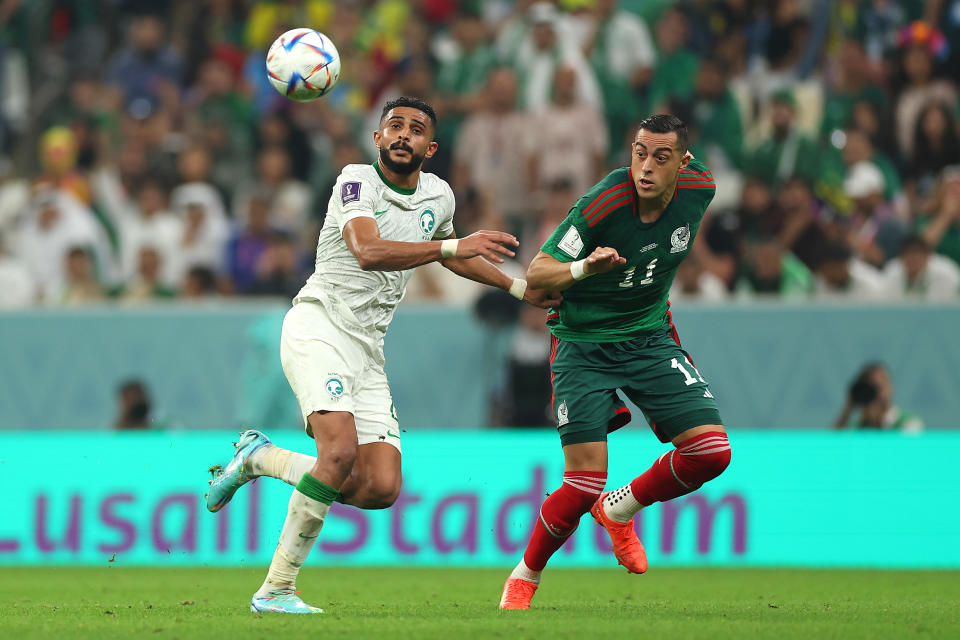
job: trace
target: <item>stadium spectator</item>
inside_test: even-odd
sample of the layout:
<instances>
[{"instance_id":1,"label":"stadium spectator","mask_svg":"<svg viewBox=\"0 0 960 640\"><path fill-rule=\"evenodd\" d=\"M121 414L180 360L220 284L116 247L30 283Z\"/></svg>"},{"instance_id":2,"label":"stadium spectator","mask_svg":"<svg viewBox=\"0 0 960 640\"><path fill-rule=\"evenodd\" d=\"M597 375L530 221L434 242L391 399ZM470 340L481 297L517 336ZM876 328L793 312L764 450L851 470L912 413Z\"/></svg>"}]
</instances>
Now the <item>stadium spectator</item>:
<instances>
[{"instance_id":1,"label":"stadium spectator","mask_svg":"<svg viewBox=\"0 0 960 640\"><path fill-rule=\"evenodd\" d=\"M229 226L226 219L217 214L216 203L211 201L210 196L211 192L203 189L203 185L191 185L190 191L180 192L181 204L176 211L182 223L182 230L175 256L175 264L172 270L178 282L187 268L201 266L218 273L224 265L225 250L229 237Z\"/></svg>"},{"instance_id":2,"label":"stadium spectator","mask_svg":"<svg viewBox=\"0 0 960 640\"><path fill-rule=\"evenodd\" d=\"M280 231L276 231L271 234L266 248L261 255L257 265L255 280L251 284L248 291L251 295L273 295L293 299L304 284L305 276L295 240L290 234Z\"/></svg>"},{"instance_id":3,"label":"stadium spectator","mask_svg":"<svg viewBox=\"0 0 960 640\"><path fill-rule=\"evenodd\" d=\"M745 172L774 187L779 187L792 177L798 175L810 180L816 177L819 151L815 143L801 132L796 122L796 99L792 91L784 89L773 94L771 98L771 134L747 153L744 165Z\"/></svg>"},{"instance_id":4,"label":"stadium spectator","mask_svg":"<svg viewBox=\"0 0 960 640\"><path fill-rule=\"evenodd\" d=\"M947 80L939 77L936 67L937 58L944 59L946 54L944 39L942 33L924 22L914 22L900 31L899 39L900 43L899 59L900 65L901 85L895 108L896 135L902 155L907 158L913 157L916 151L913 146L917 120L926 105L931 102L938 101L956 105L957 97L956 88Z\"/></svg>"},{"instance_id":5,"label":"stadium spectator","mask_svg":"<svg viewBox=\"0 0 960 640\"><path fill-rule=\"evenodd\" d=\"M917 118L913 138L913 153L906 166L906 173L909 178L920 183L920 192L930 192L940 172L947 166L960 163L960 138L958 134L956 118L946 102L932 101L925 105Z\"/></svg>"},{"instance_id":6,"label":"stadium spectator","mask_svg":"<svg viewBox=\"0 0 960 640\"><path fill-rule=\"evenodd\" d=\"M141 248L148 245L160 254L159 259L168 269L160 275L162 282L171 286L176 280L176 275L169 269L175 260L175 256L183 231L181 221L167 209L168 192L163 183L153 178L147 178L140 182L134 201L129 198L121 184L118 172L114 168L102 167L93 173L92 182L96 201L101 211L109 221L116 235L119 248L119 276L124 283L129 281L136 275Z\"/></svg>"},{"instance_id":7,"label":"stadium spectator","mask_svg":"<svg viewBox=\"0 0 960 640\"><path fill-rule=\"evenodd\" d=\"M465 117L483 106L484 96L480 93L495 62L495 56L486 25L479 14L468 8L463 8L454 18L450 28L451 39L441 40L437 49L441 52L439 64L436 74L434 105L440 115L440 120L435 138L446 155L451 153Z\"/></svg>"},{"instance_id":8,"label":"stadium spectator","mask_svg":"<svg viewBox=\"0 0 960 640\"><path fill-rule=\"evenodd\" d=\"M522 79L521 103L527 111L537 111L549 104L558 66L571 68L576 76L576 93L578 101L602 109L603 101L600 86L592 68L572 39L564 36L563 22L568 19L550 2L540 1L530 6L527 15L529 29L517 48L515 57L508 61L516 72L518 77Z\"/></svg>"},{"instance_id":9,"label":"stadium spectator","mask_svg":"<svg viewBox=\"0 0 960 640\"><path fill-rule=\"evenodd\" d=\"M743 267L743 273L738 288L739 292L764 296L776 295L785 298L795 298L808 295L813 290L813 275L804 264L774 241L752 244L746 252Z\"/></svg>"},{"instance_id":10,"label":"stadium spectator","mask_svg":"<svg viewBox=\"0 0 960 640\"><path fill-rule=\"evenodd\" d=\"M637 112L645 112L649 106L649 89L656 60L656 51L651 33L643 19L634 13L619 8L620 0L596 0L576 14L574 24L578 27L575 31L579 46L589 61L603 92L603 101L611 139L619 140L625 135ZM627 47L621 43L631 43Z\"/></svg>"},{"instance_id":11,"label":"stadium spectator","mask_svg":"<svg viewBox=\"0 0 960 640\"><path fill-rule=\"evenodd\" d=\"M82 204L89 205L91 201L91 192L89 184L85 176L77 167L78 142L74 133L66 127L53 127L44 133L40 142L40 154L43 172L35 181L36 186L45 188L58 189L70 194Z\"/></svg>"},{"instance_id":12,"label":"stadium spectator","mask_svg":"<svg viewBox=\"0 0 960 640\"><path fill-rule=\"evenodd\" d=\"M886 201L884 196L885 180L882 173L875 164L868 162L859 162L850 168L844 181L844 191L853 203L853 210L846 223L848 241L859 257L876 267L880 267L889 259L897 255L902 241L907 231L905 222L898 217L892 205Z\"/></svg>"},{"instance_id":13,"label":"stadium spectator","mask_svg":"<svg viewBox=\"0 0 960 640\"><path fill-rule=\"evenodd\" d=\"M859 258L855 257L847 245L840 241L832 241L821 248L815 272L814 294L821 299L834 299L845 297L856 300L878 299L886 294L884 280L881 272Z\"/></svg>"},{"instance_id":14,"label":"stadium spectator","mask_svg":"<svg viewBox=\"0 0 960 640\"><path fill-rule=\"evenodd\" d=\"M271 200L268 194L260 192L249 197L244 225L234 235L227 247L227 269L233 285L239 293L245 293L249 291L257 278L257 270L261 260L268 247L273 229L271 222Z\"/></svg>"},{"instance_id":15,"label":"stadium spectator","mask_svg":"<svg viewBox=\"0 0 960 640\"><path fill-rule=\"evenodd\" d=\"M91 253L86 247L76 246L69 249L67 253L65 268L65 281L63 287L56 297L56 301L61 305L69 307L101 302L105 300L104 288L98 280Z\"/></svg>"},{"instance_id":16,"label":"stadium spectator","mask_svg":"<svg viewBox=\"0 0 960 640\"><path fill-rule=\"evenodd\" d=\"M270 222L275 226L288 231L298 236L307 229L312 203L312 194L308 185L292 177L290 156L284 148L278 145L269 145L258 154L256 182L240 191L235 199L234 218L241 222L247 219L254 193L270 201Z\"/></svg>"},{"instance_id":17,"label":"stadium spectator","mask_svg":"<svg viewBox=\"0 0 960 640\"><path fill-rule=\"evenodd\" d=\"M552 183L565 180L569 182L573 191L583 193L603 174L609 145L606 127L600 110L595 106L582 100L577 88L583 77L571 66L557 66L554 75L551 102L531 116L528 154L534 170L530 172L532 191L537 191Z\"/></svg>"},{"instance_id":18,"label":"stadium spectator","mask_svg":"<svg viewBox=\"0 0 960 640\"><path fill-rule=\"evenodd\" d=\"M201 265L197 265L189 268L186 273L180 289L180 294L184 299L191 300L199 300L218 296L219 292L216 273L211 268Z\"/></svg>"},{"instance_id":19,"label":"stadium spectator","mask_svg":"<svg viewBox=\"0 0 960 640\"><path fill-rule=\"evenodd\" d=\"M960 165L953 165L943 170L937 190L931 203L931 210L929 214L920 216L917 223L918 228L922 233L924 240L939 253L951 258L960 266Z\"/></svg>"},{"instance_id":20,"label":"stadium spectator","mask_svg":"<svg viewBox=\"0 0 960 640\"><path fill-rule=\"evenodd\" d=\"M652 110L656 112L663 112L671 101L685 101L693 97L700 60L686 45L689 35L688 22L682 11L676 7L671 7L662 14L655 28L655 37L657 48L657 62L650 89Z\"/></svg>"},{"instance_id":21,"label":"stadium spectator","mask_svg":"<svg viewBox=\"0 0 960 640\"><path fill-rule=\"evenodd\" d=\"M176 291L164 283L161 274L163 267L163 254L155 248L146 244L139 246L136 269L134 276L114 292L114 296L124 303L131 304L139 304L153 301L169 299L176 296Z\"/></svg>"},{"instance_id":22,"label":"stadium spectator","mask_svg":"<svg viewBox=\"0 0 960 640\"><path fill-rule=\"evenodd\" d=\"M184 77L184 65L180 54L167 43L166 28L161 16L145 14L133 18L127 28L127 45L113 55L107 65L107 81L122 91L126 104L141 102L157 105L163 101L165 91L179 91Z\"/></svg>"},{"instance_id":23,"label":"stadium spectator","mask_svg":"<svg viewBox=\"0 0 960 640\"><path fill-rule=\"evenodd\" d=\"M22 219L13 251L25 263L33 278L41 300L55 302L57 293L62 289L66 278L65 268L69 251L74 247L85 246L93 249L97 267L108 275L110 271L110 255L106 236L91 210L83 205L68 193L44 190L37 193L31 206Z\"/></svg>"},{"instance_id":24,"label":"stadium spectator","mask_svg":"<svg viewBox=\"0 0 960 640\"><path fill-rule=\"evenodd\" d=\"M117 391L117 414L113 422L115 430L141 430L151 428L153 421L150 414L151 410L151 398L145 383L138 379L130 379L121 383Z\"/></svg>"},{"instance_id":25,"label":"stadium spectator","mask_svg":"<svg viewBox=\"0 0 960 640\"><path fill-rule=\"evenodd\" d=\"M530 122L528 115L516 108L517 78L509 68L502 67L490 72L480 109L467 118L457 138L453 154L452 185L460 197L470 188L482 194L507 220L517 220L527 215L532 204L529 189L527 153Z\"/></svg>"},{"instance_id":26,"label":"stadium spectator","mask_svg":"<svg viewBox=\"0 0 960 640\"><path fill-rule=\"evenodd\" d=\"M0 310L8 310L28 307L35 303L37 294L31 273L24 262L6 251L3 236L0 234Z\"/></svg>"},{"instance_id":27,"label":"stadium spectator","mask_svg":"<svg viewBox=\"0 0 960 640\"><path fill-rule=\"evenodd\" d=\"M920 235L911 235L904 240L899 257L888 262L884 269L884 278L890 291L913 298L944 301L960 299L960 267L948 257L935 254L929 244Z\"/></svg>"},{"instance_id":28,"label":"stadium spectator","mask_svg":"<svg viewBox=\"0 0 960 640\"><path fill-rule=\"evenodd\" d=\"M897 431L914 434L921 432L924 428L923 420L918 416L902 410L893 403L894 387L889 370L882 363L874 362L866 365L860 370L850 384L843 409L833 425L838 430L850 428L869 430ZM856 412L860 415L851 423L851 419Z\"/></svg>"},{"instance_id":29,"label":"stadium spectator","mask_svg":"<svg viewBox=\"0 0 960 640\"><path fill-rule=\"evenodd\" d=\"M693 300L704 302L721 302L729 299L730 293L725 282L715 274L703 267L702 260L697 253L691 253L678 267L669 294L671 303Z\"/></svg>"},{"instance_id":30,"label":"stadium spectator","mask_svg":"<svg viewBox=\"0 0 960 640\"><path fill-rule=\"evenodd\" d=\"M835 136L849 126L853 118L855 105L861 102L867 102L874 105L882 111L888 107L890 101L888 95L878 80L878 67L870 62L861 43L854 38L848 37L841 43L838 53L830 60L828 78L832 78L827 87L821 123L821 132L824 138L835 142Z\"/></svg>"},{"instance_id":31,"label":"stadium spectator","mask_svg":"<svg viewBox=\"0 0 960 640\"><path fill-rule=\"evenodd\" d=\"M727 85L727 76L719 61L711 58L704 58L700 63L696 78L694 93L689 109L693 114L699 134L697 144L691 149L695 156L703 158L715 174L728 171L736 171L742 166L743 138L744 134L739 109L733 96Z\"/></svg>"},{"instance_id":32,"label":"stadium spectator","mask_svg":"<svg viewBox=\"0 0 960 640\"><path fill-rule=\"evenodd\" d=\"M550 334L543 320L544 316L542 311L524 304L519 313L519 322L511 338L504 385L500 419L493 423L501 426L518 427L551 427L553 423L551 403L552 389L550 382Z\"/></svg>"}]
</instances>

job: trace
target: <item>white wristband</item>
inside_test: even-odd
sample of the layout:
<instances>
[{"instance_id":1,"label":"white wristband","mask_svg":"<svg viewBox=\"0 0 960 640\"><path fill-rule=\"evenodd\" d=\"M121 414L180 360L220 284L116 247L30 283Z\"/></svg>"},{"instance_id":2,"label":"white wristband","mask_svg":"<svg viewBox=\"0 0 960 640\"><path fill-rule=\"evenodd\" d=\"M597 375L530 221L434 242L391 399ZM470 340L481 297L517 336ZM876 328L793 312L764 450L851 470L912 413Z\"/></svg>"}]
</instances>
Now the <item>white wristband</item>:
<instances>
[{"instance_id":1,"label":"white wristband","mask_svg":"<svg viewBox=\"0 0 960 640\"><path fill-rule=\"evenodd\" d=\"M528 285L526 280L521 278L515 278L508 290L511 295L519 300L522 300L525 294Z\"/></svg>"},{"instance_id":2,"label":"white wristband","mask_svg":"<svg viewBox=\"0 0 960 640\"><path fill-rule=\"evenodd\" d=\"M441 242L441 252L442 258L451 258L456 257L459 239L446 239Z\"/></svg>"},{"instance_id":3,"label":"white wristband","mask_svg":"<svg viewBox=\"0 0 960 640\"><path fill-rule=\"evenodd\" d=\"M573 278L578 281L583 279L593 274L588 274L584 272L585 258L577 261L570 263L570 271Z\"/></svg>"}]
</instances>

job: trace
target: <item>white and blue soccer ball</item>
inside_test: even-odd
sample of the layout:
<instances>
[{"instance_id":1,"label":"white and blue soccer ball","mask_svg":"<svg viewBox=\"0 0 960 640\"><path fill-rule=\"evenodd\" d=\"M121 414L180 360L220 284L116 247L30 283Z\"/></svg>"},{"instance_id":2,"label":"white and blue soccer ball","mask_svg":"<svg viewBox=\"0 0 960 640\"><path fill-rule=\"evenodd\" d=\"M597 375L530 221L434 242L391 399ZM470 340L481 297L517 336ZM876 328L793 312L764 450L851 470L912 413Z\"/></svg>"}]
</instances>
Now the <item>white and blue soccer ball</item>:
<instances>
[{"instance_id":1,"label":"white and blue soccer ball","mask_svg":"<svg viewBox=\"0 0 960 640\"><path fill-rule=\"evenodd\" d=\"M340 56L334 43L324 34L308 28L298 28L283 33L271 46L267 53L266 62L267 75L270 82L279 93L292 100L303 102L317 99L331 90L339 78L341 67Z\"/></svg>"}]
</instances>

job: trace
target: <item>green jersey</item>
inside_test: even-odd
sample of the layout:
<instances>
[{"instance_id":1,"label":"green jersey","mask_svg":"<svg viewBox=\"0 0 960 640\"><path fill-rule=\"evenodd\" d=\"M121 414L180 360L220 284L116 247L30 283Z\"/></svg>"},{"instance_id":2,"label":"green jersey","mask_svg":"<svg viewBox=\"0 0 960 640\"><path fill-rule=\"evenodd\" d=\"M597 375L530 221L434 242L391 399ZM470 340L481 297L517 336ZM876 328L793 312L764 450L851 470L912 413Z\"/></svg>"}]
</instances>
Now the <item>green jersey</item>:
<instances>
[{"instance_id":1,"label":"green jersey","mask_svg":"<svg viewBox=\"0 0 960 640\"><path fill-rule=\"evenodd\" d=\"M625 264L608 272L583 279L563 292L564 301L548 318L549 329L558 339L577 342L619 342L652 333L665 327L668 322L668 294L677 268L690 250L705 211L715 193L715 186L711 173L703 163L693 159L680 173L674 198L656 222L644 223L639 216L636 190L630 169L623 167L612 172L577 201L566 218L542 247L542 251L562 262L570 262L584 258L599 246L613 247L626 260Z\"/></svg>"}]
</instances>

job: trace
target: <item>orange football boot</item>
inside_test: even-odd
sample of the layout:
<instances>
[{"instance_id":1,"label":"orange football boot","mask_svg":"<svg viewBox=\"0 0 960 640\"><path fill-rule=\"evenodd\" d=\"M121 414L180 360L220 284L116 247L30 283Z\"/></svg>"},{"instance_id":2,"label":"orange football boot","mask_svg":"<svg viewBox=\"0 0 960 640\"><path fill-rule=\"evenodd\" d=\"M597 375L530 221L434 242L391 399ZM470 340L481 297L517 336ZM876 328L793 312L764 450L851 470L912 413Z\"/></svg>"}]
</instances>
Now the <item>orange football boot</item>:
<instances>
[{"instance_id":1,"label":"orange football boot","mask_svg":"<svg viewBox=\"0 0 960 640\"><path fill-rule=\"evenodd\" d=\"M530 608L530 602L534 594L538 587L538 585L532 582L518 578L508 578L505 584L500 603L499 604L499 609L504 610L525 610Z\"/></svg>"},{"instance_id":2,"label":"orange football boot","mask_svg":"<svg viewBox=\"0 0 960 640\"><path fill-rule=\"evenodd\" d=\"M616 522L607 517L602 508L602 502L609 492L604 492L589 510L591 514L597 523L606 529L611 539L614 553L619 563L625 567L631 573L642 574L648 569L647 557L643 545L638 538L634 529L632 519L625 523Z\"/></svg>"}]
</instances>

